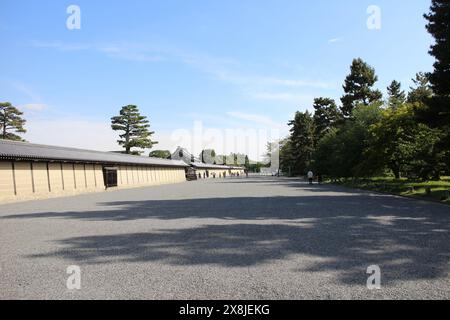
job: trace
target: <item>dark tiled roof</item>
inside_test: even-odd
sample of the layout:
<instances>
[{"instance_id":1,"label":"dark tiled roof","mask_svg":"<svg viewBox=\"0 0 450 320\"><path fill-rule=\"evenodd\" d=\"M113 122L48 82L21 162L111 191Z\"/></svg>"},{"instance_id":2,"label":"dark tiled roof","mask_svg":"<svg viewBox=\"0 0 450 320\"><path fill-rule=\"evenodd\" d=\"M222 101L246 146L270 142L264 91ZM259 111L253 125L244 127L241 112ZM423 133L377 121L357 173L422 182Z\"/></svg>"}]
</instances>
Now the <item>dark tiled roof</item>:
<instances>
[{"instance_id":1,"label":"dark tiled roof","mask_svg":"<svg viewBox=\"0 0 450 320\"><path fill-rule=\"evenodd\" d=\"M4 140L0 140L0 158L6 159L29 160L67 161L96 163L119 164L148 165L172 167L187 167L187 165L182 161L154 158L139 156L128 155L117 153L104 152L70 148L44 145L34 144Z\"/></svg>"}]
</instances>

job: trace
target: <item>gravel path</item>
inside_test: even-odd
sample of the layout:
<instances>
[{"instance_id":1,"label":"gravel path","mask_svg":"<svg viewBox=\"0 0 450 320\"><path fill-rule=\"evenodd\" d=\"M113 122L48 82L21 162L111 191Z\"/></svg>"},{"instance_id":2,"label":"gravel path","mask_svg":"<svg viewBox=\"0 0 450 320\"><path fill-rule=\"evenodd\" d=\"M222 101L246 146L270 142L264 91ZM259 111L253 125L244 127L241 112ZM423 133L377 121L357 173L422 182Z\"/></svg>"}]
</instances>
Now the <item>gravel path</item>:
<instances>
[{"instance_id":1,"label":"gravel path","mask_svg":"<svg viewBox=\"0 0 450 320\"><path fill-rule=\"evenodd\" d=\"M188 182L175 185L125 190L14 204L0 205L0 299L413 299L450 299L450 206L329 186L310 186L298 181L284 178L251 178ZM68 265L78 265L81 269L81 290L69 290L66 286ZM368 290L366 270L371 264L381 267L381 290Z\"/></svg>"}]
</instances>

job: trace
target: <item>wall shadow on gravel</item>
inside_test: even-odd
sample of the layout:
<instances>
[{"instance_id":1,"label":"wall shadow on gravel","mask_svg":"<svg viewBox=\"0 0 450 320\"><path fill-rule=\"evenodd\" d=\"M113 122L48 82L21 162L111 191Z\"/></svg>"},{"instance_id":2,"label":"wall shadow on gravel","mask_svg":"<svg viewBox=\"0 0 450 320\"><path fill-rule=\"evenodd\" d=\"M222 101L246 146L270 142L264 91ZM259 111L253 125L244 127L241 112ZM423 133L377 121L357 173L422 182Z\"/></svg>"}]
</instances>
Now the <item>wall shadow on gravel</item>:
<instances>
[{"instance_id":1,"label":"wall shadow on gravel","mask_svg":"<svg viewBox=\"0 0 450 320\"><path fill-rule=\"evenodd\" d=\"M422 279L434 279L447 276L450 257L450 221L448 208L444 206L423 206L418 202L380 196L350 195L341 196L238 198L229 198L111 202L101 204L102 210L86 212L54 212L7 216L2 219L67 219L85 221L105 221L123 223L125 231L127 222L136 221L148 225L151 232L74 237L54 241L58 246L57 251L47 252L27 257L44 259L61 257L77 264L113 264L119 261L137 263L156 261L160 263L172 265L215 265L227 267L250 267L298 256L321 258L310 264L291 264L289 271L304 272L339 271L339 281L348 284L366 284L366 268L374 263L382 268L384 283ZM173 220L173 229L152 229L152 219ZM176 219L196 219L192 228L177 228ZM217 218L216 222L203 223L202 218Z\"/></svg>"}]
</instances>

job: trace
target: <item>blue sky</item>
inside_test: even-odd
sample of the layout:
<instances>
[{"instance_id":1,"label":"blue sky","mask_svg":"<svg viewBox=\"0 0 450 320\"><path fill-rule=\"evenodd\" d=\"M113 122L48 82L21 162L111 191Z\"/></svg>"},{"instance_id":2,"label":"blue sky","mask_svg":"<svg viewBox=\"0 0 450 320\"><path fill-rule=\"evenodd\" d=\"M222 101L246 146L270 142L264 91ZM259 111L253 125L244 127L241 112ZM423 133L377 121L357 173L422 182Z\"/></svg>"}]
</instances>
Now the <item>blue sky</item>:
<instances>
[{"instance_id":1,"label":"blue sky","mask_svg":"<svg viewBox=\"0 0 450 320\"><path fill-rule=\"evenodd\" d=\"M135 104L150 118L156 139L162 143L157 148L174 148L179 141L173 141L173 131L183 129L193 131L194 121L201 121L203 127L221 130L243 128L261 129L276 128L282 136L288 132L286 124L297 110L311 109L313 97L323 96L338 99L342 94L342 84L353 58L360 57L376 68L379 79L377 85L382 91L395 78L407 88L416 71L431 71L433 61L427 52L432 40L425 30L425 21L422 16L430 6L430 0L372 0L314 1L256 0L120 1L80 0L66 1L44 0L39 1L1 0L0 5L0 31L3 47L0 63L0 100L11 102L25 111L28 122L28 132L24 137L31 142L83 147L105 150L115 149L115 133L109 129L109 119L125 104ZM81 30L66 29L67 8L72 3L81 8ZM381 10L381 30L369 30L366 25L368 5L377 5Z\"/></svg>"}]
</instances>

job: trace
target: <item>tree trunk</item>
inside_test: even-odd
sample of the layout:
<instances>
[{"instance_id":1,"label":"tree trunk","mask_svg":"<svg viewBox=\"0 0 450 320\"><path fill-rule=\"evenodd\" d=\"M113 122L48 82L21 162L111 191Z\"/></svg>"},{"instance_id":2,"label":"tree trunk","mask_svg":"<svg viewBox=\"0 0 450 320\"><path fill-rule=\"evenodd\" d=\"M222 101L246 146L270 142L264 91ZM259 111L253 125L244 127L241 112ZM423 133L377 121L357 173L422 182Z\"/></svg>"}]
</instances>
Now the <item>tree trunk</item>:
<instances>
[{"instance_id":1,"label":"tree trunk","mask_svg":"<svg viewBox=\"0 0 450 320\"><path fill-rule=\"evenodd\" d=\"M130 154L131 148L130 149L129 143L130 137L129 139L130 129L129 124L127 124L125 140L125 144L126 154Z\"/></svg>"},{"instance_id":2,"label":"tree trunk","mask_svg":"<svg viewBox=\"0 0 450 320\"><path fill-rule=\"evenodd\" d=\"M391 169L394 175L396 180L399 180L401 177L400 169L399 166L395 165L391 165Z\"/></svg>"}]
</instances>

